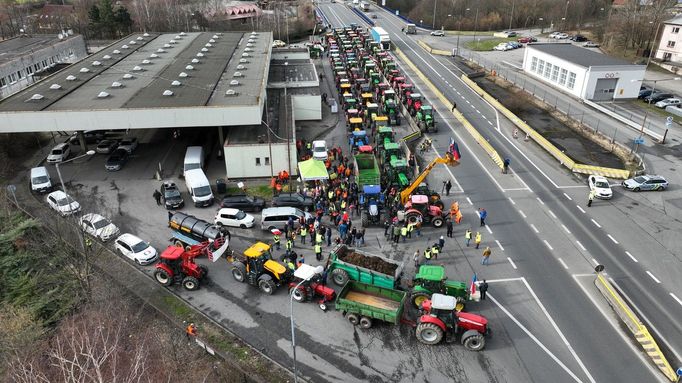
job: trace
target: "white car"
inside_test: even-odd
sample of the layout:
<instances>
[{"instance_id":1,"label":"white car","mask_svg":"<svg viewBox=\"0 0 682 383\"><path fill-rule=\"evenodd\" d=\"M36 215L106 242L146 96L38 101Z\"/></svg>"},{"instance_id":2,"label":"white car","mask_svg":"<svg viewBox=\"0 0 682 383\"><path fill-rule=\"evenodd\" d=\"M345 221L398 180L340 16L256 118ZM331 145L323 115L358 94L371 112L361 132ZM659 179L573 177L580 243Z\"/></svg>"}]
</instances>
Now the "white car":
<instances>
[{"instance_id":1,"label":"white car","mask_svg":"<svg viewBox=\"0 0 682 383\"><path fill-rule=\"evenodd\" d=\"M562 33L563 32L553 32L547 37L552 38L558 38L556 37Z\"/></svg>"},{"instance_id":2,"label":"white car","mask_svg":"<svg viewBox=\"0 0 682 383\"><path fill-rule=\"evenodd\" d=\"M80 211L80 206L78 202L68 195L61 190L57 190L47 195L46 200L52 209L58 212L63 216L66 216Z\"/></svg>"},{"instance_id":3,"label":"white car","mask_svg":"<svg viewBox=\"0 0 682 383\"><path fill-rule=\"evenodd\" d=\"M608 181L605 177L601 176L596 176L592 175L588 177L588 183L590 190L594 191L597 198L602 199L611 199L613 195L612 190Z\"/></svg>"},{"instance_id":4,"label":"white car","mask_svg":"<svg viewBox=\"0 0 682 383\"><path fill-rule=\"evenodd\" d=\"M566 33L560 33L554 38L562 40L564 39L568 39L570 36Z\"/></svg>"},{"instance_id":5,"label":"white car","mask_svg":"<svg viewBox=\"0 0 682 383\"><path fill-rule=\"evenodd\" d=\"M68 158L70 154L70 147L68 143L62 143L55 146L50 152L47 158L47 163L55 163L62 162Z\"/></svg>"},{"instance_id":6,"label":"white car","mask_svg":"<svg viewBox=\"0 0 682 383\"><path fill-rule=\"evenodd\" d=\"M272 43L272 47L277 48L281 48L286 47L287 44L284 42L280 40L274 40Z\"/></svg>"},{"instance_id":7,"label":"white car","mask_svg":"<svg viewBox=\"0 0 682 383\"><path fill-rule=\"evenodd\" d=\"M127 153L132 153L138 146L138 141L136 137L129 137L121 140L118 146L118 149L124 149L129 152Z\"/></svg>"},{"instance_id":8,"label":"white car","mask_svg":"<svg viewBox=\"0 0 682 383\"><path fill-rule=\"evenodd\" d=\"M659 108L664 108L668 106L675 106L682 105L682 100L681 100L677 98L669 98L657 102L656 101L655 106Z\"/></svg>"},{"instance_id":9,"label":"white car","mask_svg":"<svg viewBox=\"0 0 682 383\"><path fill-rule=\"evenodd\" d=\"M217 213L214 220L214 223L219 226L224 226L244 228L250 228L254 226L255 219L252 215L245 213L239 209L229 208L221 208Z\"/></svg>"},{"instance_id":10,"label":"white car","mask_svg":"<svg viewBox=\"0 0 682 383\"><path fill-rule=\"evenodd\" d=\"M95 213L89 213L84 215L80 218L79 223L84 232L105 242L119 234L120 232L119 228L111 222L111 221L100 215Z\"/></svg>"},{"instance_id":11,"label":"white car","mask_svg":"<svg viewBox=\"0 0 682 383\"><path fill-rule=\"evenodd\" d=\"M328 155L326 145L326 141L324 140L320 140L316 141L312 141L312 152L313 159L324 161L326 161L328 157Z\"/></svg>"},{"instance_id":12,"label":"white car","mask_svg":"<svg viewBox=\"0 0 682 383\"><path fill-rule=\"evenodd\" d=\"M432 36L441 36L439 37L445 36L445 34L443 30L435 30L437 31L433 31L429 34Z\"/></svg>"},{"instance_id":13,"label":"white car","mask_svg":"<svg viewBox=\"0 0 682 383\"><path fill-rule=\"evenodd\" d=\"M148 243L133 234L125 233L117 238L114 243L116 251L120 254L132 260L141 265L147 265L155 261L158 257L157 250Z\"/></svg>"},{"instance_id":14,"label":"white car","mask_svg":"<svg viewBox=\"0 0 682 383\"><path fill-rule=\"evenodd\" d=\"M505 51L513 49L505 42L506 43L500 43L494 47L493 46L493 50L500 51Z\"/></svg>"}]
</instances>

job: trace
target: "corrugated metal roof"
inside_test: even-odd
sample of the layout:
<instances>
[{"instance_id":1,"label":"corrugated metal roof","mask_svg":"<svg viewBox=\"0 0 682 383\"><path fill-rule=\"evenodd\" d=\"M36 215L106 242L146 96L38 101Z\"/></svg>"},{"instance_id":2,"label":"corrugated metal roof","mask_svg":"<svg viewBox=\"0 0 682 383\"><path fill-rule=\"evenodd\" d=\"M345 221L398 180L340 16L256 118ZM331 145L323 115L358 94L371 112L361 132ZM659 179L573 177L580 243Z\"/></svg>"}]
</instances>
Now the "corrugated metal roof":
<instances>
[{"instance_id":1,"label":"corrugated metal roof","mask_svg":"<svg viewBox=\"0 0 682 383\"><path fill-rule=\"evenodd\" d=\"M551 55L584 67L601 66L628 65L634 65L624 60L615 58L567 43L534 43L527 45L527 49L534 49Z\"/></svg>"}]
</instances>

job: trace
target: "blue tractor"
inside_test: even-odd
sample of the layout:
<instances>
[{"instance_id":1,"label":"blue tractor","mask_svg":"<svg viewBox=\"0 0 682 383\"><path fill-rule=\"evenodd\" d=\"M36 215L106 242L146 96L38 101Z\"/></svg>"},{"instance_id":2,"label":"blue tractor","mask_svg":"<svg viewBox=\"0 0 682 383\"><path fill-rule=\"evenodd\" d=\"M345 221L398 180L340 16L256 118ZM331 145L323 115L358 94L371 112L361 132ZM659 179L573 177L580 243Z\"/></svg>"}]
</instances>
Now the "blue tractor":
<instances>
[{"instance_id":1,"label":"blue tractor","mask_svg":"<svg viewBox=\"0 0 682 383\"><path fill-rule=\"evenodd\" d=\"M362 227L368 227L372 224L377 225L382 225L380 214L381 210L384 206L385 198L381 190L380 185L366 185L362 187L362 192L359 196L359 203L361 207L361 221Z\"/></svg>"}]
</instances>

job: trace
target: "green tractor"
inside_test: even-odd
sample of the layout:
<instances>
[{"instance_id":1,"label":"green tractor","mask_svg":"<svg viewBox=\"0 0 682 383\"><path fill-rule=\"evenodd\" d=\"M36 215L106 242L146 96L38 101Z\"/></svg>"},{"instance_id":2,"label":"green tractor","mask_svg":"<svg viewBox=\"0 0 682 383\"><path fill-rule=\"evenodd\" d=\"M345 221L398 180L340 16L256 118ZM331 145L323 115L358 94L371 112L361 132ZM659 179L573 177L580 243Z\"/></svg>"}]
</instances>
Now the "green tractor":
<instances>
[{"instance_id":1,"label":"green tractor","mask_svg":"<svg viewBox=\"0 0 682 383\"><path fill-rule=\"evenodd\" d=\"M410 301L415 308L419 308L422 303L431 298L431 295L437 293L455 297L457 300L456 311L462 311L466 301L470 299L470 293L466 283L458 281L454 281L448 280L443 266L437 265L422 265L413 279L413 285L410 295Z\"/></svg>"},{"instance_id":2,"label":"green tractor","mask_svg":"<svg viewBox=\"0 0 682 383\"><path fill-rule=\"evenodd\" d=\"M387 99L384 103L384 113L388 116L389 120L389 125L394 126L400 125L401 123L400 117L400 113L398 109L398 105L396 103L394 99Z\"/></svg>"},{"instance_id":3,"label":"green tractor","mask_svg":"<svg viewBox=\"0 0 682 383\"><path fill-rule=\"evenodd\" d=\"M392 142L387 142L384 140L383 146L380 152L378 152L380 155L380 162L382 166L384 166L389 163L392 159L403 159L403 152L398 143Z\"/></svg>"},{"instance_id":4,"label":"green tractor","mask_svg":"<svg viewBox=\"0 0 682 383\"><path fill-rule=\"evenodd\" d=\"M410 185L410 179L408 175L411 171L411 170L406 160L398 158L393 156L384 167L384 171L386 188L390 188L392 186L402 189Z\"/></svg>"},{"instance_id":5,"label":"green tractor","mask_svg":"<svg viewBox=\"0 0 682 383\"><path fill-rule=\"evenodd\" d=\"M430 132L428 131L437 132L438 130L434 119L432 106L428 105L424 105L417 111L416 115L417 123L421 132Z\"/></svg>"},{"instance_id":6,"label":"green tractor","mask_svg":"<svg viewBox=\"0 0 682 383\"><path fill-rule=\"evenodd\" d=\"M375 146L378 151L382 151L385 144L393 142L394 138L394 133L393 129L389 126L385 126L381 127L377 127L375 139Z\"/></svg>"}]
</instances>

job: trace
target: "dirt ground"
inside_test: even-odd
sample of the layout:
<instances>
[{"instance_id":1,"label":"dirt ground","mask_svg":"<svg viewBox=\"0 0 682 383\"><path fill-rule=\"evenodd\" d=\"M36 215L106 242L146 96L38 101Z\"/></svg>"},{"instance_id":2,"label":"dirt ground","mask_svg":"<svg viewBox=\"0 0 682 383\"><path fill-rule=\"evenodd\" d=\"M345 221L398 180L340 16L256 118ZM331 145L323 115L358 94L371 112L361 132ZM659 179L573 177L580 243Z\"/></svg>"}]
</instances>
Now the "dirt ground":
<instances>
[{"instance_id":1,"label":"dirt ground","mask_svg":"<svg viewBox=\"0 0 682 383\"><path fill-rule=\"evenodd\" d=\"M354 252L349 252L338 257L345 262L389 275L394 275L395 272L398 266L397 265L386 261L378 257L373 256L369 256Z\"/></svg>"}]
</instances>

